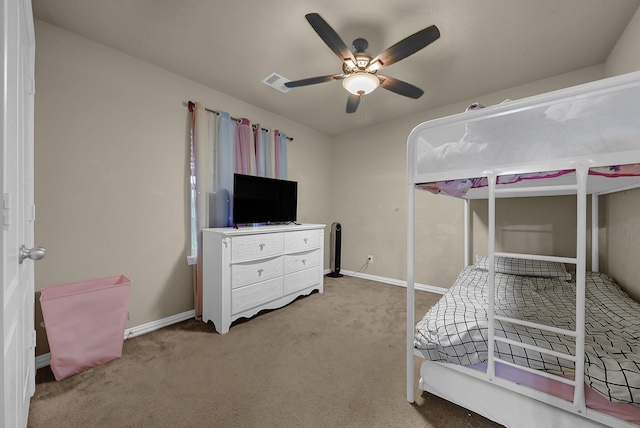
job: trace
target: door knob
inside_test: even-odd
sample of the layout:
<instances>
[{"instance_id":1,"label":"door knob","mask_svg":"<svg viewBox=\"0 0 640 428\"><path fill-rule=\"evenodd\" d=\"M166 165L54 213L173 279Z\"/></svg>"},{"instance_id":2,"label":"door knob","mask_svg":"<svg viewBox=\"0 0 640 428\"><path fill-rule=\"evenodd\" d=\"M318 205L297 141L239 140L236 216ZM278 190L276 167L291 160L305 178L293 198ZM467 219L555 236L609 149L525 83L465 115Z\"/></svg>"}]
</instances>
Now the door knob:
<instances>
[{"instance_id":1,"label":"door knob","mask_svg":"<svg viewBox=\"0 0 640 428\"><path fill-rule=\"evenodd\" d=\"M27 258L34 260L39 260L46 256L46 252L45 248L39 247L34 247L28 250L24 244L20 248L19 261L20 265Z\"/></svg>"}]
</instances>

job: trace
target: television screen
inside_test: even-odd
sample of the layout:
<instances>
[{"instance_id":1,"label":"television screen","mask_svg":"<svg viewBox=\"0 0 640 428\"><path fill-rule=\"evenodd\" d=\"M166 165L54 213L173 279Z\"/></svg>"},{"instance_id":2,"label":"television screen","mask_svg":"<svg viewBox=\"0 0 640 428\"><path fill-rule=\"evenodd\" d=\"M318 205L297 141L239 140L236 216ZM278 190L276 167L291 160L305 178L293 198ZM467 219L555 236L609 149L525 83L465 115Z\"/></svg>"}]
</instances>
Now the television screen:
<instances>
[{"instance_id":1,"label":"television screen","mask_svg":"<svg viewBox=\"0 0 640 428\"><path fill-rule=\"evenodd\" d=\"M297 182L292 181L240 174L234 174L233 215L233 225L261 223L283 223L296 221L297 207Z\"/></svg>"}]
</instances>

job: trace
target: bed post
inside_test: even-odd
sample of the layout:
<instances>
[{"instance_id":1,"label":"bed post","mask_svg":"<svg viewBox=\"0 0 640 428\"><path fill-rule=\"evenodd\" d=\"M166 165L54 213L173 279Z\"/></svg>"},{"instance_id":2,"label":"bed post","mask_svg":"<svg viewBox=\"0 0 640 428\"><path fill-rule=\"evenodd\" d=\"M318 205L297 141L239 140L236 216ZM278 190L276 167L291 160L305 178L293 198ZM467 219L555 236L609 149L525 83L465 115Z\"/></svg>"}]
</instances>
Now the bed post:
<instances>
[{"instance_id":1,"label":"bed post","mask_svg":"<svg viewBox=\"0 0 640 428\"><path fill-rule=\"evenodd\" d=\"M495 231L496 217L495 206L497 177L492 170L487 176L489 189L488 208L488 261L489 265L488 276L488 318L487 365L486 372L488 379L492 382L495 375L495 341L494 337L495 331Z\"/></svg>"},{"instance_id":2,"label":"bed post","mask_svg":"<svg viewBox=\"0 0 640 428\"><path fill-rule=\"evenodd\" d=\"M407 366L407 402L414 403L414 393L415 383L414 374L415 366L413 350L414 320L414 312L415 308L414 301L414 268L415 248L414 227L415 216L414 205L415 191L412 183L409 183L408 190L408 208L407 231L407 350L407 358L406 362Z\"/></svg>"},{"instance_id":3,"label":"bed post","mask_svg":"<svg viewBox=\"0 0 640 428\"><path fill-rule=\"evenodd\" d=\"M591 196L592 212L591 241L591 271L595 272L599 272L599 204L599 200L598 195L594 193Z\"/></svg>"},{"instance_id":4,"label":"bed post","mask_svg":"<svg viewBox=\"0 0 640 428\"><path fill-rule=\"evenodd\" d=\"M584 391L584 368L585 364L584 360L585 338L585 304L586 292L585 288L586 266L586 212L587 208L586 197L586 190L588 174L588 167L581 163L576 169L577 189L577 226L576 257L577 261L576 270L576 348L575 353L576 357L574 378L576 383L574 387L574 411L584 415L586 410Z\"/></svg>"},{"instance_id":5,"label":"bed post","mask_svg":"<svg viewBox=\"0 0 640 428\"><path fill-rule=\"evenodd\" d=\"M463 226L464 232L464 267L470 266L470 243L471 239L470 234L470 204L468 199L464 199L464 228Z\"/></svg>"},{"instance_id":6,"label":"bed post","mask_svg":"<svg viewBox=\"0 0 640 428\"><path fill-rule=\"evenodd\" d=\"M415 272L415 196L414 173L414 165L413 160L415 157L413 141L410 134L408 142L408 185L407 190L408 194L407 205L407 298L406 355L406 361L407 401L413 404L415 392L415 383L414 374L415 368L413 339L415 330L414 280Z\"/></svg>"}]
</instances>

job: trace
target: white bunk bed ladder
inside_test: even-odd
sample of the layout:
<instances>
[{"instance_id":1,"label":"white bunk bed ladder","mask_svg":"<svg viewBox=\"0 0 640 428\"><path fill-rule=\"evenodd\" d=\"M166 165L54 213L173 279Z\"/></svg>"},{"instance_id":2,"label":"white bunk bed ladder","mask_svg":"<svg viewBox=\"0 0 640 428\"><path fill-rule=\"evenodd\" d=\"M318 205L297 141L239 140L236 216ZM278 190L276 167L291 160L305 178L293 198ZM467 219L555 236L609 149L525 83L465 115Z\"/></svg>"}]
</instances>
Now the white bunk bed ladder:
<instances>
[{"instance_id":1,"label":"white bunk bed ladder","mask_svg":"<svg viewBox=\"0 0 640 428\"><path fill-rule=\"evenodd\" d=\"M585 416L586 408L584 390L585 307L586 243L586 190L588 174L588 167L581 163L576 169L576 184L556 186L558 191L575 190L577 201L576 258L499 252L495 252L495 232L496 214L495 203L496 195L503 197L515 197L534 194L538 192L549 192L549 186L535 186L535 181L529 186L510 189L508 187L498 188L496 184L498 175L491 171L487 175L489 186L488 256L489 272L488 280L489 296L488 319L488 359L486 375L490 382L496 382L495 366L497 362L564 383L573 386L574 392L572 412ZM576 266L576 315L575 330L567 330L499 315L495 313L495 256L573 264ZM575 362L575 375L573 380L556 375L522 366L501 359L495 355L496 341L516 346ZM496 321L506 322L565 335L575 338L575 355L566 354L500 337L495 336L495 327ZM532 397L524 388L521 392Z\"/></svg>"}]
</instances>

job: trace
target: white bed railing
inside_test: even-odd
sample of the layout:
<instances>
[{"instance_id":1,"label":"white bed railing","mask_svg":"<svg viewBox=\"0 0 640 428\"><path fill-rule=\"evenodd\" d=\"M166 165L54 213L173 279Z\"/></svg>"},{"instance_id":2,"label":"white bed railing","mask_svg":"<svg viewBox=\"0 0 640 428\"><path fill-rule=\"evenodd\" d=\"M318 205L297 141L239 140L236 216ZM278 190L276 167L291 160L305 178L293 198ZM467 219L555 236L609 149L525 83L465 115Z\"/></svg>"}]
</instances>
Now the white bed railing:
<instances>
[{"instance_id":1,"label":"white bed railing","mask_svg":"<svg viewBox=\"0 0 640 428\"><path fill-rule=\"evenodd\" d=\"M410 182L408 186L408 204L407 209L408 213L407 236L407 323L406 334L407 332L406 354L407 402L414 403L415 373L414 348L415 320L415 305L414 301L415 289L414 285L415 279L415 184ZM409 173L411 177L413 173L411 163L409 163ZM465 237L468 237L468 231L465 231Z\"/></svg>"},{"instance_id":2,"label":"white bed railing","mask_svg":"<svg viewBox=\"0 0 640 428\"><path fill-rule=\"evenodd\" d=\"M583 416L586 411L584 388L585 306L586 244L586 232L587 188L588 166L581 165L575 169L576 184L560 186L565 190L570 189L577 197L576 224L576 257L569 257L501 252L496 252L496 195L503 197L531 196L538 190L547 192L548 188L536 185L521 187L517 189L498 188L496 175L491 173L487 174L489 195L488 202L488 332L487 336L488 346L487 368L483 378L491 383L496 381L496 362L566 384L571 385L574 389L572 411ZM495 311L495 257L505 257L572 264L576 266L576 287L575 330L564 329L499 315ZM415 187L411 184L409 188L408 254L407 303L407 400L413 403L415 386L413 337L415 324L414 293L415 209ZM526 367L496 357L496 342L517 346L573 362L575 366L575 375L573 379ZM521 325L575 338L575 355L567 354L501 337L495 335L496 321ZM468 265L470 243L468 201L465 201L464 231L465 239L465 265ZM593 196L592 229L593 247L597 247L597 229L593 230L598 221L597 196ZM540 399L540 393L519 385L513 385L511 389L529 397ZM592 265L597 266L597 251L592 253ZM503 384L505 380L499 379L499 383Z\"/></svg>"}]
</instances>

